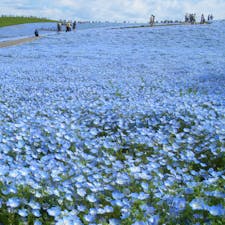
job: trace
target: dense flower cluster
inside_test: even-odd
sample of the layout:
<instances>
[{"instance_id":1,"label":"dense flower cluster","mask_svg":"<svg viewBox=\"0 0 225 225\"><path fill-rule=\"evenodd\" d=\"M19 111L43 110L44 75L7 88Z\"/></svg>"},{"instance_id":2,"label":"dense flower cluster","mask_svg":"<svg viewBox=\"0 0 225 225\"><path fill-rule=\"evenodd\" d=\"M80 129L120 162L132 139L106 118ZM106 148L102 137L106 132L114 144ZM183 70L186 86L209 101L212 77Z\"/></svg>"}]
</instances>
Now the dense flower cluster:
<instances>
[{"instance_id":1,"label":"dense flower cluster","mask_svg":"<svg viewBox=\"0 0 225 225\"><path fill-rule=\"evenodd\" d=\"M0 222L7 224L31 223L36 225L47 224L68 225L81 224L139 225L176 224L224 224L225 220L224 192L225 164L225 87L224 40L225 28L224 24L216 23L211 25L146 29L113 30L109 29L84 30L79 32L46 37L30 44L0 50L0 201Z\"/></svg>"}]
</instances>

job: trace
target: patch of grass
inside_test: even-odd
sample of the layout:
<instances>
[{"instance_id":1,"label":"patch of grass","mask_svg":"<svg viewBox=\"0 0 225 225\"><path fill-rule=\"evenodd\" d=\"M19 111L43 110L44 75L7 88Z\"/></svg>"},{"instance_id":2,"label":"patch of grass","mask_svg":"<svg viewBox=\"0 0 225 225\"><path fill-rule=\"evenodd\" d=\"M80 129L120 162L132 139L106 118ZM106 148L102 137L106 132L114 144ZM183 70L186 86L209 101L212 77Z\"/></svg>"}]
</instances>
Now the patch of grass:
<instances>
[{"instance_id":1,"label":"patch of grass","mask_svg":"<svg viewBox=\"0 0 225 225\"><path fill-rule=\"evenodd\" d=\"M30 23L45 22L56 22L55 20L51 20L46 18L41 18L30 16L31 17L19 16L1 16L0 19L0 27L15 25L20 24Z\"/></svg>"}]
</instances>

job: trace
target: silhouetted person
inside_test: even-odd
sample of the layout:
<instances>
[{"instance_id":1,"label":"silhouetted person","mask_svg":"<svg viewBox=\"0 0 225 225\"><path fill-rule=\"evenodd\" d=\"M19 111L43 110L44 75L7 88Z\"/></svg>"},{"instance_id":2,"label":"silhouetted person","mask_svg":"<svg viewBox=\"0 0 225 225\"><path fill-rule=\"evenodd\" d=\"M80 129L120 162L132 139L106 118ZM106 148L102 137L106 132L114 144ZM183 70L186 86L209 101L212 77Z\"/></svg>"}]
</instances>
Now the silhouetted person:
<instances>
[{"instance_id":1,"label":"silhouetted person","mask_svg":"<svg viewBox=\"0 0 225 225\"><path fill-rule=\"evenodd\" d=\"M201 17L201 22L199 23L204 24L206 22L205 19L204 14L202 14Z\"/></svg>"},{"instance_id":2,"label":"silhouetted person","mask_svg":"<svg viewBox=\"0 0 225 225\"><path fill-rule=\"evenodd\" d=\"M60 32L62 30L61 27L62 26L60 22L58 23L57 24L57 31Z\"/></svg>"},{"instance_id":3,"label":"silhouetted person","mask_svg":"<svg viewBox=\"0 0 225 225\"><path fill-rule=\"evenodd\" d=\"M185 23L191 22L188 20L190 20L190 16L187 12L185 15Z\"/></svg>"},{"instance_id":4,"label":"silhouetted person","mask_svg":"<svg viewBox=\"0 0 225 225\"><path fill-rule=\"evenodd\" d=\"M66 32L67 32L71 31L71 25L69 21L66 25Z\"/></svg>"},{"instance_id":5,"label":"silhouetted person","mask_svg":"<svg viewBox=\"0 0 225 225\"><path fill-rule=\"evenodd\" d=\"M77 29L76 28L76 21L74 21L73 24L73 30Z\"/></svg>"},{"instance_id":6,"label":"silhouetted person","mask_svg":"<svg viewBox=\"0 0 225 225\"><path fill-rule=\"evenodd\" d=\"M153 15L151 15L150 20L150 26L153 26L155 21L155 16Z\"/></svg>"},{"instance_id":7,"label":"silhouetted person","mask_svg":"<svg viewBox=\"0 0 225 225\"><path fill-rule=\"evenodd\" d=\"M35 29L34 33L36 37L39 37L39 33L37 29Z\"/></svg>"}]
</instances>

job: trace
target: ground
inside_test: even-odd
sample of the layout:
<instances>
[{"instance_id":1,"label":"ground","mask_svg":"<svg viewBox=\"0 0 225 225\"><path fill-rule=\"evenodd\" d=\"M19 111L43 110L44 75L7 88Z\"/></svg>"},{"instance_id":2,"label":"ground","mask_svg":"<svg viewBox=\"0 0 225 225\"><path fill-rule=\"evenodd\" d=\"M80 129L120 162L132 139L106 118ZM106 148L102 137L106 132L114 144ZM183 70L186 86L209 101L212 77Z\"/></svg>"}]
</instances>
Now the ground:
<instances>
[{"instance_id":1,"label":"ground","mask_svg":"<svg viewBox=\"0 0 225 225\"><path fill-rule=\"evenodd\" d=\"M0 122L1 126L0 135L0 203L1 207L0 222L7 224L17 224L28 221L32 224L124 224L224 224L224 174L225 104L224 23L216 22L210 25L205 25L113 30L109 28L102 28L51 35L28 44L1 49L0 54Z\"/></svg>"}]
</instances>

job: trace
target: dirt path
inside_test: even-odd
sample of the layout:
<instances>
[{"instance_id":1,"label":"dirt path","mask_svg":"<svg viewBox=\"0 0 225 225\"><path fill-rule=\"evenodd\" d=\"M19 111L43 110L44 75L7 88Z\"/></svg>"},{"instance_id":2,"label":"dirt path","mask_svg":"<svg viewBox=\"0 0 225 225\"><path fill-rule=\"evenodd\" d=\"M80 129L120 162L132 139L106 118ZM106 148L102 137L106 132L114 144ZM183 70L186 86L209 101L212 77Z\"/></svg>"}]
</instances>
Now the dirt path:
<instances>
[{"instance_id":1,"label":"dirt path","mask_svg":"<svg viewBox=\"0 0 225 225\"><path fill-rule=\"evenodd\" d=\"M7 41L0 42L0 48L8 47L12 46L26 43L31 42L40 38L41 37L30 37L26 38L23 38L15 40Z\"/></svg>"},{"instance_id":2,"label":"dirt path","mask_svg":"<svg viewBox=\"0 0 225 225\"><path fill-rule=\"evenodd\" d=\"M206 25L211 23L206 22L208 23L203 24L197 23L193 24L187 23L182 23L166 24L154 24L154 26L147 25L143 25L131 26L125 27L111 28L114 29L123 29L138 28L150 28L161 27L176 26L180 26L195 25Z\"/></svg>"}]
</instances>

